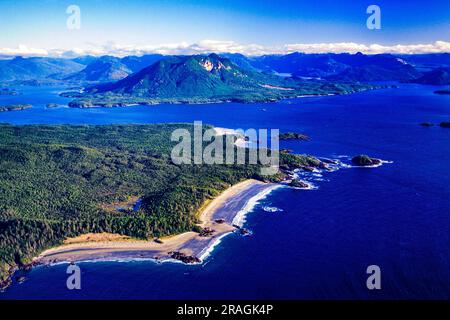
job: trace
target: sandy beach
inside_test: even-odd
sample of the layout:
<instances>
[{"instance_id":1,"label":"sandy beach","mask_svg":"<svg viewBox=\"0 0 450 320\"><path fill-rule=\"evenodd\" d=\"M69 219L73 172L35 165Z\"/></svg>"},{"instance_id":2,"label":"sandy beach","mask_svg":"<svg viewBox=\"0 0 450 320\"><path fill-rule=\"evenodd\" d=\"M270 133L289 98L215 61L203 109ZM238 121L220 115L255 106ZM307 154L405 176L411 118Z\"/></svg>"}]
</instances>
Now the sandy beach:
<instances>
[{"instance_id":1,"label":"sandy beach","mask_svg":"<svg viewBox=\"0 0 450 320\"><path fill-rule=\"evenodd\" d=\"M200 215L201 227L209 227L215 231L210 237L201 237L198 233L190 232L160 239L163 243L158 243L152 240L147 241L134 239L124 236L103 233L99 234L87 234L74 238L65 239L64 245L44 251L34 260L43 264L51 263L96 260L147 259L165 260L170 258L169 252L178 251L189 256L194 256L202 260L206 258L212 249L222 237L237 229L232 224L242 224L245 215L257 201L279 185L275 184L269 184L249 179L230 187L206 205ZM216 219L223 219L224 223L216 223Z\"/></svg>"}]
</instances>

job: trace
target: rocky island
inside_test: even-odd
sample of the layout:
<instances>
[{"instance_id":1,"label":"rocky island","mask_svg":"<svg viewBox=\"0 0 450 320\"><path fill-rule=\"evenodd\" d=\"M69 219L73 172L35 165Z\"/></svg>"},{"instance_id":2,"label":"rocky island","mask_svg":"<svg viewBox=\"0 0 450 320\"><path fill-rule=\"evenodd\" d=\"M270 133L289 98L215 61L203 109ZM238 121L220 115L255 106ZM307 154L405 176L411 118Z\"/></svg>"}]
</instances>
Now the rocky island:
<instances>
[{"instance_id":1,"label":"rocky island","mask_svg":"<svg viewBox=\"0 0 450 320\"><path fill-rule=\"evenodd\" d=\"M32 108L32 105L28 104L16 104L18 105L14 105L0 106L0 112L13 111L19 111L28 109Z\"/></svg>"},{"instance_id":2,"label":"rocky island","mask_svg":"<svg viewBox=\"0 0 450 320\"><path fill-rule=\"evenodd\" d=\"M357 166L373 166L380 165L382 162L382 160L374 158L372 158L366 155L358 155L352 158L352 163Z\"/></svg>"},{"instance_id":3,"label":"rocky island","mask_svg":"<svg viewBox=\"0 0 450 320\"><path fill-rule=\"evenodd\" d=\"M10 95L12 96L21 94L19 92L13 89L7 88L0 88L0 96L3 95Z\"/></svg>"},{"instance_id":4,"label":"rocky island","mask_svg":"<svg viewBox=\"0 0 450 320\"><path fill-rule=\"evenodd\" d=\"M443 89L441 90L437 90L433 92L436 94L441 94L443 95L450 94L450 89Z\"/></svg>"},{"instance_id":5,"label":"rocky island","mask_svg":"<svg viewBox=\"0 0 450 320\"><path fill-rule=\"evenodd\" d=\"M290 132L286 132L288 133L283 133L279 134L279 140L294 140L309 141L310 139L310 137L304 134L300 133Z\"/></svg>"}]
</instances>

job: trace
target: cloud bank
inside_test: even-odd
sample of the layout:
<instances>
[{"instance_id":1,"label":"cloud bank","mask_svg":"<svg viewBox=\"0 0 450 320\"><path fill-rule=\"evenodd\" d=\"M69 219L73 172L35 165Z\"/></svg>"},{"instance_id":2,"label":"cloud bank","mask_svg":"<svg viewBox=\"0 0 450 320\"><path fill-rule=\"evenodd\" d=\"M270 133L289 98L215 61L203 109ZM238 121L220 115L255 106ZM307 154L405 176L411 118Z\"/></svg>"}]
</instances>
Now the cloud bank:
<instances>
[{"instance_id":1,"label":"cloud bank","mask_svg":"<svg viewBox=\"0 0 450 320\"><path fill-rule=\"evenodd\" d=\"M121 45L110 43L100 46L88 45L84 48L74 48L70 50L56 49L31 48L25 45L21 45L16 48L0 48L0 56L39 56L72 57L84 55L92 55L96 56L107 55L119 56L134 55L140 55L154 53L169 55L180 55L201 54L214 52L219 53L239 53L250 56L255 56L271 54L286 54L294 52L315 53L352 53L361 52L367 54L393 53L402 54L439 53L450 53L450 42L442 41L437 41L433 43L423 44L400 44L396 45L364 44L360 44L352 42L328 43L302 44L288 44L280 46L266 46L255 44L242 44L232 41L208 40L203 40L198 43L190 44L185 42L156 45Z\"/></svg>"}]
</instances>

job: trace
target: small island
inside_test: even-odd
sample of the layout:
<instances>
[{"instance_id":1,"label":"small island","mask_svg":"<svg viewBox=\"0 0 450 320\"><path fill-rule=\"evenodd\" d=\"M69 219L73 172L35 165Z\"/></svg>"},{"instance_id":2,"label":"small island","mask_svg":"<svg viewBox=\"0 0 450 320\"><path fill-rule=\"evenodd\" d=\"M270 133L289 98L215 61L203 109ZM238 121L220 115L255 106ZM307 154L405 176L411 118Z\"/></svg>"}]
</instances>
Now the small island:
<instances>
[{"instance_id":1,"label":"small island","mask_svg":"<svg viewBox=\"0 0 450 320\"><path fill-rule=\"evenodd\" d=\"M435 94L439 94L443 95L450 94L450 89L441 89L443 90L438 90L434 91Z\"/></svg>"},{"instance_id":2,"label":"small island","mask_svg":"<svg viewBox=\"0 0 450 320\"><path fill-rule=\"evenodd\" d=\"M50 109L62 107L64 105L62 105L55 103L48 103L46 106L47 109Z\"/></svg>"},{"instance_id":3,"label":"small island","mask_svg":"<svg viewBox=\"0 0 450 320\"><path fill-rule=\"evenodd\" d=\"M15 90L8 88L0 88L0 96L3 95L11 95L9 96L19 95L19 92Z\"/></svg>"},{"instance_id":4,"label":"small island","mask_svg":"<svg viewBox=\"0 0 450 320\"><path fill-rule=\"evenodd\" d=\"M352 163L356 165L357 166L375 166L381 164L382 162L380 159L372 158L366 155L358 155L352 158Z\"/></svg>"},{"instance_id":5,"label":"small island","mask_svg":"<svg viewBox=\"0 0 450 320\"><path fill-rule=\"evenodd\" d=\"M441 122L440 125L441 128L450 128L450 122Z\"/></svg>"},{"instance_id":6,"label":"small island","mask_svg":"<svg viewBox=\"0 0 450 320\"><path fill-rule=\"evenodd\" d=\"M292 132L289 132L285 133L279 134L279 140L294 140L309 141L310 139L310 137L304 134Z\"/></svg>"},{"instance_id":7,"label":"small island","mask_svg":"<svg viewBox=\"0 0 450 320\"><path fill-rule=\"evenodd\" d=\"M18 105L14 105L0 106L0 112L13 111L19 111L28 109L32 108L32 105L30 104L16 104Z\"/></svg>"}]
</instances>

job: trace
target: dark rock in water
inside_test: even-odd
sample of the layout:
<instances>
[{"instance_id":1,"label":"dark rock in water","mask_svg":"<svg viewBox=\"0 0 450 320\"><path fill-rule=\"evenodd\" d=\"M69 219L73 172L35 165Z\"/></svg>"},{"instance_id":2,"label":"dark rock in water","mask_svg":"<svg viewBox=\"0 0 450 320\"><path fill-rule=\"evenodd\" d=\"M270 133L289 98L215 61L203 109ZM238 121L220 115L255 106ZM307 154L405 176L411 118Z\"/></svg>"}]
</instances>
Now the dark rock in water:
<instances>
[{"instance_id":1,"label":"dark rock in water","mask_svg":"<svg viewBox=\"0 0 450 320\"><path fill-rule=\"evenodd\" d=\"M49 103L46 105L46 109L47 107L48 109L61 107L62 105L55 103Z\"/></svg>"},{"instance_id":2,"label":"dark rock in water","mask_svg":"<svg viewBox=\"0 0 450 320\"><path fill-rule=\"evenodd\" d=\"M381 161L380 159L372 158L366 155L360 155L353 157L352 160L353 163L358 166L370 166L377 165L381 163Z\"/></svg>"},{"instance_id":3,"label":"dark rock in water","mask_svg":"<svg viewBox=\"0 0 450 320\"><path fill-rule=\"evenodd\" d=\"M337 164L337 161L331 159L325 158L319 158L320 162L321 160L323 164Z\"/></svg>"},{"instance_id":4,"label":"dark rock in water","mask_svg":"<svg viewBox=\"0 0 450 320\"><path fill-rule=\"evenodd\" d=\"M443 90L437 90L433 92L436 94L444 94L442 95L446 94L450 94L450 89L445 89Z\"/></svg>"},{"instance_id":5,"label":"dark rock in water","mask_svg":"<svg viewBox=\"0 0 450 320\"><path fill-rule=\"evenodd\" d=\"M450 122L441 122L440 125L440 127L445 128L450 128Z\"/></svg>"},{"instance_id":6,"label":"dark rock in water","mask_svg":"<svg viewBox=\"0 0 450 320\"><path fill-rule=\"evenodd\" d=\"M189 264L198 263L202 261L198 258L194 256L187 256L186 254L176 251L172 252L168 252L171 256L171 258L181 261L184 263Z\"/></svg>"},{"instance_id":7,"label":"dark rock in water","mask_svg":"<svg viewBox=\"0 0 450 320\"><path fill-rule=\"evenodd\" d=\"M280 152L282 154L289 154L293 152L293 150L289 149L281 149Z\"/></svg>"},{"instance_id":8,"label":"dark rock in water","mask_svg":"<svg viewBox=\"0 0 450 320\"><path fill-rule=\"evenodd\" d=\"M426 127L431 127L435 124L428 122L424 122L420 124L421 126Z\"/></svg>"},{"instance_id":9,"label":"dark rock in water","mask_svg":"<svg viewBox=\"0 0 450 320\"><path fill-rule=\"evenodd\" d=\"M285 133L279 134L279 139L282 140L288 140L292 139L297 140L306 141L310 140L310 137L304 134L292 132L287 132L289 133Z\"/></svg>"},{"instance_id":10,"label":"dark rock in water","mask_svg":"<svg viewBox=\"0 0 450 320\"><path fill-rule=\"evenodd\" d=\"M246 237L244 236L248 236L252 234L253 233L249 232L251 231L245 228L238 228L240 229L236 229L236 232L240 235Z\"/></svg>"},{"instance_id":11,"label":"dark rock in water","mask_svg":"<svg viewBox=\"0 0 450 320\"><path fill-rule=\"evenodd\" d=\"M199 234L202 237L208 237L212 235L212 234L216 231L208 227L204 227L206 228L203 228Z\"/></svg>"},{"instance_id":12,"label":"dark rock in water","mask_svg":"<svg viewBox=\"0 0 450 320\"><path fill-rule=\"evenodd\" d=\"M308 184L300 180L296 179L292 180L289 184L289 186L297 188L301 188L305 189L311 187Z\"/></svg>"}]
</instances>

